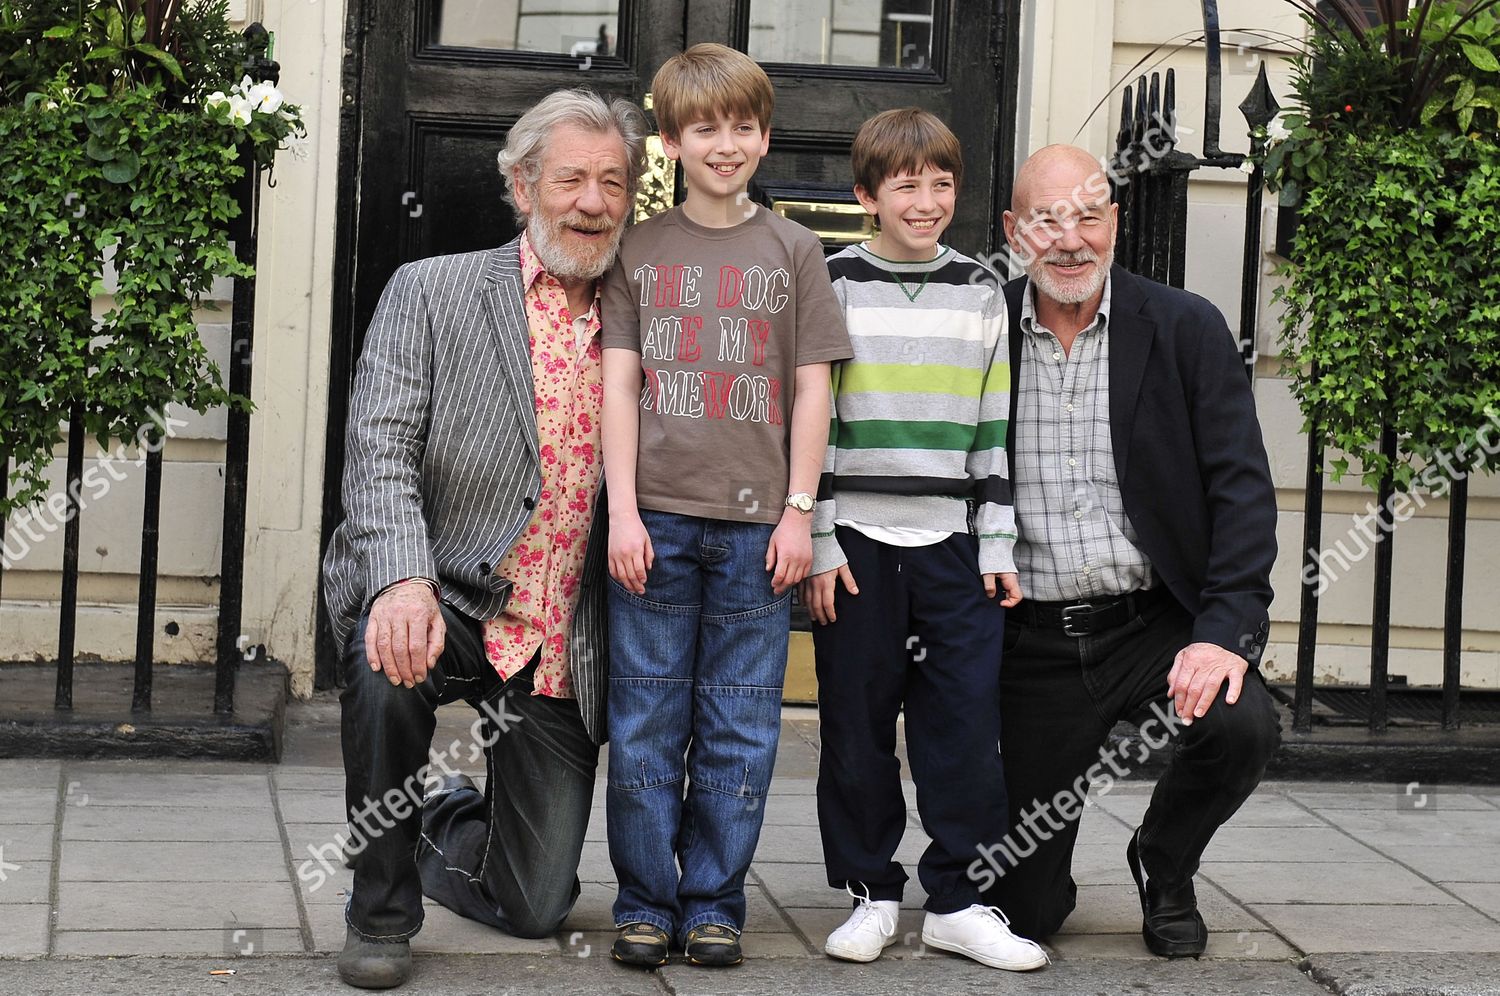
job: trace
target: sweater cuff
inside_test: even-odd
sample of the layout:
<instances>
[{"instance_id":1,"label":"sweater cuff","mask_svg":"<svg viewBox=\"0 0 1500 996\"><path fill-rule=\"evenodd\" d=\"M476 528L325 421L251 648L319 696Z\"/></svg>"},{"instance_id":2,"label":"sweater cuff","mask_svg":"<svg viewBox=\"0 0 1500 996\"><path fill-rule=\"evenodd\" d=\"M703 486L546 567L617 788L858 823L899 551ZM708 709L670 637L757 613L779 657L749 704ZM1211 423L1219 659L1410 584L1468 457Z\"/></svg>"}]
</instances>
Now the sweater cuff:
<instances>
[{"instance_id":1,"label":"sweater cuff","mask_svg":"<svg viewBox=\"0 0 1500 996\"><path fill-rule=\"evenodd\" d=\"M1015 540L1011 538L980 539L978 561L980 574L994 574L1017 573L1014 557Z\"/></svg>"},{"instance_id":2,"label":"sweater cuff","mask_svg":"<svg viewBox=\"0 0 1500 996\"><path fill-rule=\"evenodd\" d=\"M841 548L833 531L825 533L814 533L812 538L813 556L810 574L820 574L837 568L847 563L847 558Z\"/></svg>"}]
</instances>

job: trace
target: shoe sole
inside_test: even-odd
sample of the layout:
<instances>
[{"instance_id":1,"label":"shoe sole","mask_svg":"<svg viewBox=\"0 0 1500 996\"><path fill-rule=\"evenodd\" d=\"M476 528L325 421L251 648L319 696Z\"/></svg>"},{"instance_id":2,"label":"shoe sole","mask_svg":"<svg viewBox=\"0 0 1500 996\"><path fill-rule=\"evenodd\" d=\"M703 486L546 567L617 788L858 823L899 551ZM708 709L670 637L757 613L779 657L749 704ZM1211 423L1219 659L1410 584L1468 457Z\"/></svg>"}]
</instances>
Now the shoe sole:
<instances>
[{"instance_id":1,"label":"shoe sole","mask_svg":"<svg viewBox=\"0 0 1500 996\"><path fill-rule=\"evenodd\" d=\"M1010 971L1031 971L1042 967L1048 963L1045 954L1038 953L1039 960L1009 963L974 951L960 944L938 940L924 931L922 935L922 943L929 947L948 952L962 955L988 967Z\"/></svg>"},{"instance_id":2,"label":"shoe sole","mask_svg":"<svg viewBox=\"0 0 1500 996\"><path fill-rule=\"evenodd\" d=\"M729 967L734 967L742 964L744 960L743 953L733 960L701 960L691 955L687 955L685 958L687 964L697 967L708 967L712 968Z\"/></svg>"},{"instance_id":3,"label":"shoe sole","mask_svg":"<svg viewBox=\"0 0 1500 996\"><path fill-rule=\"evenodd\" d=\"M838 948L833 945L825 944L824 950L826 955L835 959L858 963L871 963L880 958L884 950L896 943L897 938L893 937L883 942L881 948L872 953L860 951L850 948Z\"/></svg>"}]
</instances>

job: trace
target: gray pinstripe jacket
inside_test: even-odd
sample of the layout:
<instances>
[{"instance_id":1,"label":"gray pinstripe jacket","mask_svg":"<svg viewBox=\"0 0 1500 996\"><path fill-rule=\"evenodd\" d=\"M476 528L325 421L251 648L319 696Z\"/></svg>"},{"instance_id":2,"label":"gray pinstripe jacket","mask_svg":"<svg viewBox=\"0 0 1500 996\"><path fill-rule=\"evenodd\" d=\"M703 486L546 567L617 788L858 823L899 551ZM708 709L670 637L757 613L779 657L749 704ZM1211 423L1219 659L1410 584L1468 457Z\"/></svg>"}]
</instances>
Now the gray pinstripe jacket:
<instances>
[{"instance_id":1,"label":"gray pinstripe jacket","mask_svg":"<svg viewBox=\"0 0 1500 996\"><path fill-rule=\"evenodd\" d=\"M419 576L439 579L445 601L477 620L497 618L509 598L512 583L494 572L531 519L541 484L528 329L523 312L519 238L498 249L419 260L399 267L382 294L359 359L350 407L342 498L347 519L333 533L323 564L325 598L342 643L348 641L371 595L397 580ZM573 685L586 728L597 744L606 740L605 705L608 667L604 577L607 515L596 514L586 553L581 594L570 641Z\"/></svg>"}]
</instances>

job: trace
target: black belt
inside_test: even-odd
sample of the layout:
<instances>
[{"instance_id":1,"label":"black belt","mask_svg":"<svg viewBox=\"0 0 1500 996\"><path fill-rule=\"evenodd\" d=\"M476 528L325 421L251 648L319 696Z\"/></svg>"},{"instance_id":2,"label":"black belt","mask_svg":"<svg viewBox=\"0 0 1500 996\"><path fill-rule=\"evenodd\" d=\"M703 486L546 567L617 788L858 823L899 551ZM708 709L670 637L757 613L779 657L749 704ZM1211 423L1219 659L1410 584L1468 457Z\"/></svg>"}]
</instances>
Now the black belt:
<instances>
[{"instance_id":1,"label":"black belt","mask_svg":"<svg viewBox=\"0 0 1500 996\"><path fill-rule=\"evenodd\" d=\"M1024 624L1032 627L1059 630L1073 638L1088 636L1123 625L1146 609L1165 591L1164 587L1134 592L1121 596L1083 600L1072 602L1024 600L1011 612L1018 615Z\"/></svg>"}]
</instances>

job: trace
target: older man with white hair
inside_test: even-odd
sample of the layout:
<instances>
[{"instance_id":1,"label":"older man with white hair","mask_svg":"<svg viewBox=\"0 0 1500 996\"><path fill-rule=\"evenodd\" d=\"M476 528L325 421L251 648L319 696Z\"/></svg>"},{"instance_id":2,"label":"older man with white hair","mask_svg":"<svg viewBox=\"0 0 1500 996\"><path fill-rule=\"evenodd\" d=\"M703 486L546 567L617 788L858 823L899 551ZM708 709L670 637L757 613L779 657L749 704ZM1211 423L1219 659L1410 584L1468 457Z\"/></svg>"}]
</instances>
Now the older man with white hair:
<instances>
[{"instance_id":1,"label":"older man with white hair","mask_svg":"<svg viewBox=\"0 0 1500 996\"><path fill-rule=\"evenodd\" d=\"M599 419L602 396L598 283L613 262L643 163L645 122L634 105L568 89L545 97L513 126L499 160L509 201L526 223L521 236L494 250L420 260L400 267L385 289L364 345L351 401L343 498L347 519L333 535L324 564L325 598L345 644L342 737L354 872L340 976L363 989L399 986L412 972L408 939L421 929L424 893L458 913L521 937L541 937L556 931L580 894L576 875L591 806L608 675L604 621L605 516L597 515L600 484ZM448 774L422 792L437 707L461 698L480 710L473 741L439 756ZM447 767L458 756L476 760L482 748L488 766L485 789Z\"/></svg>"}]
</instances>

